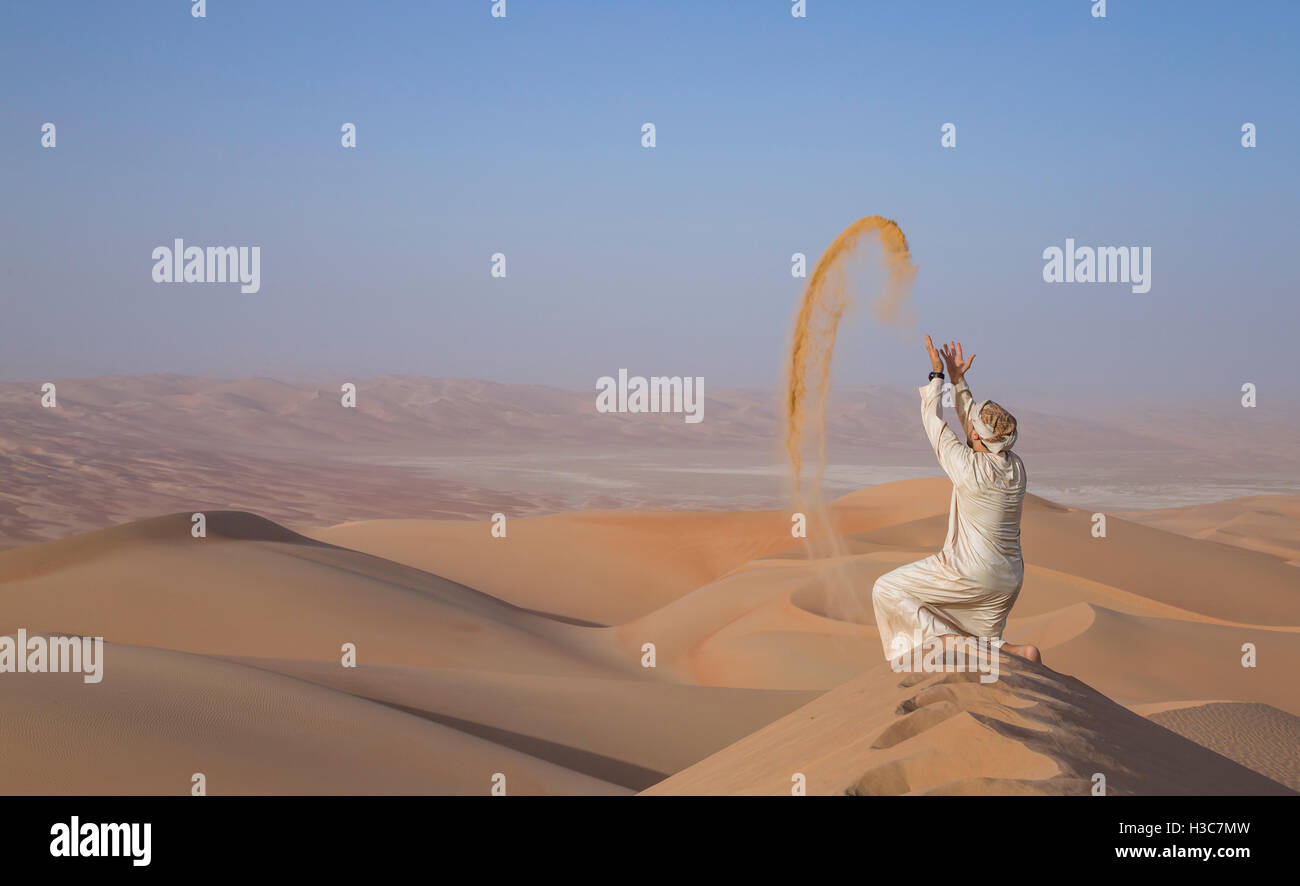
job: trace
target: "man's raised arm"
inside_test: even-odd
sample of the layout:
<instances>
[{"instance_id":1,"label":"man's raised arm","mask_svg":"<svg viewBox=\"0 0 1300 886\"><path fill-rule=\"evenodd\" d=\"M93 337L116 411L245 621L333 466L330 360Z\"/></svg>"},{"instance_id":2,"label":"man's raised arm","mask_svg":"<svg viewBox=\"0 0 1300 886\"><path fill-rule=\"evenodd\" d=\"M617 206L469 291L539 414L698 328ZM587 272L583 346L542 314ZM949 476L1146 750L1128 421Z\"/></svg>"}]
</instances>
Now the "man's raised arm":
<instances>
[{"instance_id":1,"label":"man's raised arm","mask_svg":"<svg viewBox=\"0 0 1300 886\"><path fill-rule=\"evenodd\" d=\"M954 402L960 426L964 429L968 424L969 411L974 401L964 377L965 373L973 363L976 355L972 354L969 359L964 359L961 343L953 341L939 349L948 373L948 377L953 386Z\"/></svg>"},{"instance_id":2,"label":"man's raised arm","mask_svg":"<svg viewBox=\"0 0 1300 886\"><path fill-rule=\"evenodd\" d=\"M932 367L931 378L925 387L920 388L922 421L928 438L941 466L954 484L962 485L974 477L973 453L948 426L942 416L942 394L943 382L942 365L938 354L927 334L926 344Z\"/></svg>"}]
</instances>

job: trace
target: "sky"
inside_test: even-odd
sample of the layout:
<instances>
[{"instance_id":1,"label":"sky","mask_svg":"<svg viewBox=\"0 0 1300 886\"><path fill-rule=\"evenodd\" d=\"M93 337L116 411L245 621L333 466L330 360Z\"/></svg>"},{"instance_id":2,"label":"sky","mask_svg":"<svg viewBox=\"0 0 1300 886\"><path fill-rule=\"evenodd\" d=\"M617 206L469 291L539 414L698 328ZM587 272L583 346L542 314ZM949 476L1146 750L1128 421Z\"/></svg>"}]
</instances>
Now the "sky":
<instances>
[{"instance_id":1,"label":"sky","mask_svg":"<svg viewBox=\"0 0 1300 886\"><path fill-rule=\"evenodd\" d=\"M0 29L0 380L37 380L144 372L337 380L395 373L588 387L614 373L703 376L710 386L778 386L803 281L790 275L792 253L815 259L852 220L877 213L899 221L919 269L912 294L914 322L883 327L864 306L843 322L833 378L849 384L922 384L929 369L920 338L961 339L978 357L970 378L978 396L1116 397L1138 395L1237 399L1248 381L1265 396L1294 400L1298 224L1299 4L1115 0L1095 19L1091 0L890 3L807 0L807 17L793 18L789 0L579 2L507 0L505 19L492 17L492 2L206 2L206 18L193 18L189 0L110 3L4 3ZM262 288L153 282L153 250L178 238L197 246L260 246ZM1151 247L1152 288L1043 282L1044 250L1071 237L1080 245ZM855 300L868 306L881 276L869 254L857 267ZM342 124L356 124L356 148L340 145ZM493 253L506 255L506 278L491 276ZM1242 147L1242 124L1255 124L1257 147ZM56 124L56 147L41 146L44 123ZM656 147L642 147L642 124L655 124ZM956 147L941 146L943 124L956 125Z\"/></svg>"}]
</instances>

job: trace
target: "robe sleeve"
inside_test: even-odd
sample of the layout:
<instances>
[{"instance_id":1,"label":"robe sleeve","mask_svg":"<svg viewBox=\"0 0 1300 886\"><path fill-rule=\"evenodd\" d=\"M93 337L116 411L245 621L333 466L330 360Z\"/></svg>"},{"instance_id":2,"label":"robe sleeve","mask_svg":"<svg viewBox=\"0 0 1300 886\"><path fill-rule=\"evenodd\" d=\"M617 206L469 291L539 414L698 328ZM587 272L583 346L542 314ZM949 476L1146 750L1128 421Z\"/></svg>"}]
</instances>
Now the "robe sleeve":
<instances>
[{"instance_id":1,"label":"robe sleeve","mask_svg":"<svg viewBox=\"0 0 1300 886\"><path fill-rule=\"evenodd\" d=\"M942 380L936 378L920 389L922 422L931 445L937 456L940 465L955 485L966 486L975 481L974 454L952 431L942 417Z\"/></svg>"},{"instance_id":2,"label":"robe sleeve","mask_svg":"<svg viewBox=\"0 0 1300 886\"><path fill-rule=\"evenodd\" d=\"M959 424L964 429L967 425L969 412L974 403L973 396L964 379L953 386L953 397Z\"/></svg>"}]
</instances>

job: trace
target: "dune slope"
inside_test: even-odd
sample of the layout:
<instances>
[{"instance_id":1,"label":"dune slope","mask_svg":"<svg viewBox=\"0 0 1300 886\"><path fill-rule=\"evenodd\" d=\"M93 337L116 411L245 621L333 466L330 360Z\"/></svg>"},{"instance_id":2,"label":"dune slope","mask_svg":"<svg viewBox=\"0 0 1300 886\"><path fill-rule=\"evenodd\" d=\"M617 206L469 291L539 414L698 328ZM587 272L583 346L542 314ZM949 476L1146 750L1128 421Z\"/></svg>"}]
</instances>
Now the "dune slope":
<instances>
[{"instance_id":1,"label":"dune slope","mask_svg":"<svg viewBox=\"0 0 1300 886\"><path fill-rule=\"evenodd\" d=\"M997 681L985 685L975 673L899 674L882 665L644 792L648 794L789 794L800 775L809 794L986 794L1089 795L1099 772L1110 795L1177 794L1289 794L1288 788L1163 728L1113 702L1080 681L1005 654Z\"/></svg>"}]
</instances>

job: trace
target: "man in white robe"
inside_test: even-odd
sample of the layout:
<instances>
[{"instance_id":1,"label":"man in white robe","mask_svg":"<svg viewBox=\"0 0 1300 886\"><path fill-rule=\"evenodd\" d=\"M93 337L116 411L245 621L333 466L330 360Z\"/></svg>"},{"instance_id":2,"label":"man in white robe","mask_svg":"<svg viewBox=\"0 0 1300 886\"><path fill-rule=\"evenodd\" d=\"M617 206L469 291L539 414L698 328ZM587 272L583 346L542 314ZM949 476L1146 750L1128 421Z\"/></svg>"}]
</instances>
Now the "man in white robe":
<instances>
[{"instance_id":1,"label":"man in white robe","mask_svg":"<svg viewBox=\"0 0 1300 886\"><path fill-rule=\"evenodd\" d=\"M968 438L964 444L942 419L943 365L928 335L925 342L932 366L929 383L920 389L922 421L932 448L953 485L947 535L940 553L893 570L875 581L872 601L885 657L891 660L938 636L955 635L987 639L992 645L1039 662L1042 657L1034 646L1009 644L1001 639L1007 616L1021 589L1024 571L1020 540L1020 519L1027 478L1023 462L1011 449L1017 437L1014 417L992 401L974 402L964 377L976 355L964 361L960 342L943 346L942 357L951 378L958 419Z\"/></svg>"}]
</instances>

